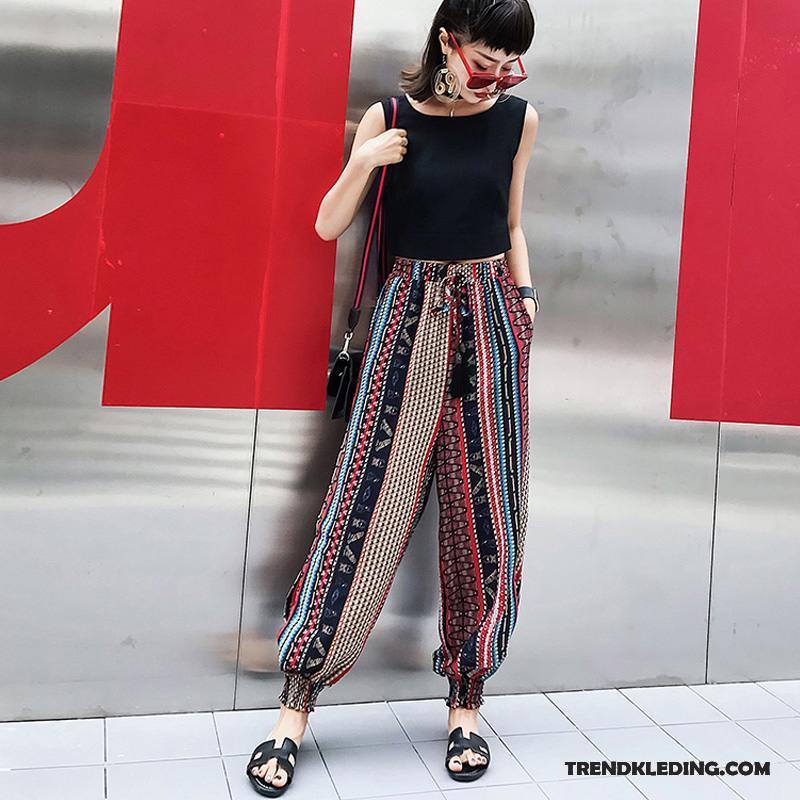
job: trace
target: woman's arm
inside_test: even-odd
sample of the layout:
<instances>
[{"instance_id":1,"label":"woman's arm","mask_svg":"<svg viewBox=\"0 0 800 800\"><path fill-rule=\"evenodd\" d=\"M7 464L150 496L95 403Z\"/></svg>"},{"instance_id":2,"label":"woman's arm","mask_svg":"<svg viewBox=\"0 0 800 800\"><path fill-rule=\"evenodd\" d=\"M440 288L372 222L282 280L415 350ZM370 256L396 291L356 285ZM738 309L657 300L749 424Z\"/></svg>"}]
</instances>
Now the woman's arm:
<instances>
[{"instance_id":1,"label":"woman's arm","mask_svg":"<svg viewBox=\"0 0 800 800\"><path fill-rule=\"evenodd\" d=\"M508 221L512 247L507 253L507 257L512 278L517 285L530 285L532 280L527 245L521 223L525 178L538 129L538 114L530 102L527 107L523 130L517 153L514 159L509 201L509 212ZM532 320L535 316L535 305L533 299L524 297L524 303Z\"/></svg>"},{"instance_id":2,"label":"woman's arm","mask_svg":"<svg viewBox=\"0 0 800 800\"><path fill-rule=\"evenodd\" d=\"M376 167L401 161L406 151L406 129L392 128L386 131L382 105L377 101L365 111L354 136L350 157L340 176L321 201L315 225L316 232L324 240L336 239L344 233L353 221L374 179Z\"/></svg>"}]
</instances>

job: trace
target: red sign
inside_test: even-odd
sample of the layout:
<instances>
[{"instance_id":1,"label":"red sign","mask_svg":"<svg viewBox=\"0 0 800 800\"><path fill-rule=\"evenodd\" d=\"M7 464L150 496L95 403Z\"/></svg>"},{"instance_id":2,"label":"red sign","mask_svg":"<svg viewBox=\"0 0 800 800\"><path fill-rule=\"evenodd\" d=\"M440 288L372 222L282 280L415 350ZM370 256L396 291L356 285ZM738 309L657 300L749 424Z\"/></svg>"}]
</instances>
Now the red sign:
<instances>
[{"instance_id":1,"label":"red sign","mask_svg":"<svg viewBox=\"0 0 800 800\"><path fill-rule=\"evenodd\" d=\"M800 5L794 0L701 0L678 302L671 418L800 425L800 155Z\"/></svg>"},{"instance_id":2,"label":"red sign","mask_svg":"<svg viewBox=\"0 0 800 800\"><path fill-rule=\"evenodd\" d=\"M103 405L323 409L336 245L319 239L313 227L320 200L341 171L346 113L353 11L353 0L245 0L232 6L209 0L162 2L139 0L123 4L108 136L92 176L70 202L35 220L0 227L3 290L0 311L0 380L28 366L70 337L111 303L110 325L103 394Z\"/></svg>"}]
</instances>

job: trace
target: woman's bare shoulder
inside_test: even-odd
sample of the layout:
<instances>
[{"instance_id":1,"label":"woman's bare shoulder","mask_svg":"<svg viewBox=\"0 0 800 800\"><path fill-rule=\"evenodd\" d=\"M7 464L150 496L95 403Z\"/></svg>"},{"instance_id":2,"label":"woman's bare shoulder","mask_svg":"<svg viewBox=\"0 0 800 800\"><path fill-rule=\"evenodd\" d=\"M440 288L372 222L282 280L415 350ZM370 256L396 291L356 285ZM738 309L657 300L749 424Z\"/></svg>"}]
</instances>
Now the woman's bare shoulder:
<instances>
[{"instance_id":1,"label":"woman's bare shoulder","mask_svg":"<svg viewBox=\"0 0 800 800\"><path fill-rule=\"evenodd\" d=\"M539 119L538 111L532 103L524 98L520 98L525 105L525 128L527 129L532 127L534 128L538 125Z\"/></svg>"},{"instance_id":2,"label":"woman's bare shoulder","mask_svg":"<svg viewBox=\"0 0 800 800\"><path fill-rule=\"evenodd\" d=\"M359 126L363 125L376 133L386 130L386 119L384 103L384 99L379 99L368 106L363 113Z\"/></svg>"}]
</instances>

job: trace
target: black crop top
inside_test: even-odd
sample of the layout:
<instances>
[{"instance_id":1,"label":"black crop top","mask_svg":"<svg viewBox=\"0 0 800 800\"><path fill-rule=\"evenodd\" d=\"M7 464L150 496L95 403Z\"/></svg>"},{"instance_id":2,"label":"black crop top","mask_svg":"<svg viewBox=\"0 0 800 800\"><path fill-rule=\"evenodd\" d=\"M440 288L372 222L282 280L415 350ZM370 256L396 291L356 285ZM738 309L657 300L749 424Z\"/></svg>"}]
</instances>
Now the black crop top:
<instances>
[{"instance_id":1,"label":"black crop top","mask_svg":"<svg viewBox=\"0 0 800 800\"><path fill-rule=\"evenodd\" d=\"M408 149L402 161L388 166L383 195L387 255L423 260L471 260L489 257L510 250L511 244L508 223L509 193L514 159L520 143L528 102L514 94L500 98L487 110L467 116L434 116L415 109L404 94L399 94L396 127L407 129ZM391 126L392 112L391 97L381 98L387 130Z\"/></svg>"}]
</instances>

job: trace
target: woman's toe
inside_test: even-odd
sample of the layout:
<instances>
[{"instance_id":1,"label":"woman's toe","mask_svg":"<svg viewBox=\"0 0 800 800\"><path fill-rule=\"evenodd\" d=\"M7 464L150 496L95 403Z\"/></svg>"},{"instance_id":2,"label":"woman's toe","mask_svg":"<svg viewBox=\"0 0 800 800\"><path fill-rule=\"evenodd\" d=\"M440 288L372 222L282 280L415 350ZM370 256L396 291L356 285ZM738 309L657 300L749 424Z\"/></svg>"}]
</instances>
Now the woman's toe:
<instances>
[{"instance_id":1,"label":"woman's toe","mask_svg":"<svg viewBox=\"0 0 800 800\"><path fill-rule=\"evenodd\" d=\"M286 777L286 773L282 769L273 776L271 783L275 786L280 787L284 785Z\"/></svg>"},{"instance_id":2,"label":"woman's toe","mask_svg":"<svg viewBox=\"0 0 800 800\"><path fill-rule=\"evenodd\" d=\"M452 771L457 772L461 770L462 766L462 760L460 756L453 756L450 760L450 767Z\"/></svg>"}]
</instances>

